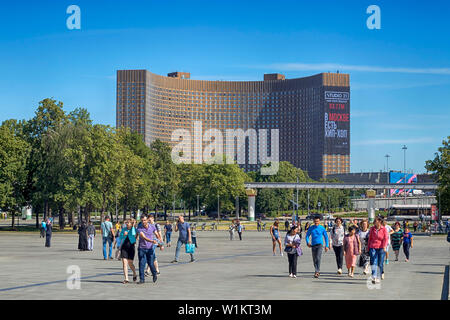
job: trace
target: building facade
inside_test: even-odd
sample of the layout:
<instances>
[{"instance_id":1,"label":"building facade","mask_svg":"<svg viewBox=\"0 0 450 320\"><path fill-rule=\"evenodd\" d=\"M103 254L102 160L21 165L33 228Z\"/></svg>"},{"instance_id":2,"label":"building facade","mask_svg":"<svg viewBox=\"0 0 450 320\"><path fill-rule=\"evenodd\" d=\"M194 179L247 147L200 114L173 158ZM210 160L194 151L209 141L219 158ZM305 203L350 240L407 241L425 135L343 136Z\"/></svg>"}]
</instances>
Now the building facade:
<instances>
[{"instance_id":1,"label":"building facade","mask_svg":"<svg viewBox=\"0 0 450 320\"><path fill-rule=\"evenodd\" d=\"M251 129L257 131L257 139L261 139L260 132L267 130L267 155L274 155L281 161L288 161L297 167L307 171L310 177L317 179L333 173L348 173L350 166L350 97L349 74L323 73L307 77L286 80L283 74L264 74L264 81L214 81L190 80L190 73L174 72L165 77L145 70L117 70L117 98L116 121L117 127L127 127L143 136L147 145L157 138L175 146L172 135L176 129L185 129L194 134L194 124L201 123L203 134L214 128L222 132L233 129L241 129L252 138ZM245 149L245 164L240 164L247 171L260 169L261 160L250 147L248 138ZM193 139L192 152L195 162L210 141L210 136L192 134ZM272 138L272 129L278 129L278 139Z\"/></svg>"}]
</instances>

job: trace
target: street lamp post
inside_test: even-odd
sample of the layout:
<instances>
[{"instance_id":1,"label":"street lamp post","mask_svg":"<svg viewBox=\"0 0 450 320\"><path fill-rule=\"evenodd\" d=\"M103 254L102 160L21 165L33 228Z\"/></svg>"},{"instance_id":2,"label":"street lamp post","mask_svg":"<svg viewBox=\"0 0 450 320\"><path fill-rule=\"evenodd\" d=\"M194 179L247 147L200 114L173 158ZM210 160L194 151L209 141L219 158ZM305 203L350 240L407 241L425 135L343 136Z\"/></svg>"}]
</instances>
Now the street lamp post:
<instances>
[{"instance_id":1,"label":"street lamp post","mask_svg":"<svg viewBox=\"0 0 450 320\"><path fill-rule=\"evenodd\" d=\"M388 166L389 161L389 157L392 157L388 154L385 155L386 159L386 169L387 179L387 183L391 182L390 181L389 176L389 164ZM388 190L386 191L390 193L390 190L389 189L385 189ZM389 207L389 202L388 205Z\"/></svg>"},{"instance_id":2,"label":"street lamp post","mask_svg":"<svg viewBox=\"0 0 450 320\"><path fill-rule=\"evenodd\" d=\"M404 203L406 206L406 152L407 148L405 144L402 148L404 151Z\"/></svg>"},{"instance_id":3,"label":"street lamp post","mask_svg":"<svg viewBox=\"0 0 450 320\"><path fill-rule=\"evenodd\" d=\"M308 188L307 201L307 213L309 217L310 211L309 205L310 197L309 190Z\"/></svg>"},{"instance_id":4,"label":"street lamp post","mask_svg":"<svg viewBox=\"0 0 450 320\"><path fill-rule=\"evenodd\" d=\"M220 221L220 205L219 194L217 195L217 199L218 203L217 201L218 205L218 225Z\"/></svg>"},{"instance_id":5,"label":"street lamp post","mask_svg":"<svg viewBox=\"0 0 450 320\"><path fill-rule=\"evenodd\" d=\"M118 221L118 215L117 200L117 193L115 196L115 211L116 221Z\"/></svg>"},{"instance_id":6,"label":"street lamp post","mask_svg":"<svg viewBox=\"0 0 450 320\"><path fill-rule=\"evenodd\" d=\"M199 221L199 213L200 215L199 208L199 195L197 195L197 225Z\"/></svg>"},{"instance_id":7,"label":"street lamp post","mask_svg":"<svg viewBox=\"0 0 450 320\"><path fill-rule=\"evenodd\" d=\"M174 220L175 212L175 193L173 196L173 207L172 216L172 220Z\"/></svg>"},{"instance_id":8,"label":"street lamp post","mask_svg":"<svg viewBox=\"0 0 450 320\"><path fill-rule=\"evenodd\" d=\"M296 191L296 222L298 218L298 194L299 191L297 186ZM297 176L297 184L299 183L299 179Z\"/></svg>"}]
</instances>

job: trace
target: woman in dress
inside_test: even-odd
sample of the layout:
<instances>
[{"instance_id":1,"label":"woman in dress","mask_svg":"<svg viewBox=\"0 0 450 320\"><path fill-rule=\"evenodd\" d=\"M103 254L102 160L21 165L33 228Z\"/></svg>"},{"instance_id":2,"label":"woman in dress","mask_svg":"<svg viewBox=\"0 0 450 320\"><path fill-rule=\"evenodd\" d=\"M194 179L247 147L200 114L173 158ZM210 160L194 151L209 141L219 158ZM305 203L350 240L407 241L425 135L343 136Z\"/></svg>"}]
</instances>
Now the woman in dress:
<instances>
[{"instance_id":1,"label":"woman in dress","mask_svg":"<svg viewBox=\"0 0 450 320\"><path fill-rule=\"evenodd\" d=\"M128 274L128 265L133 273L133 281L136 282L137 278L136 270L133 262L135 254L135 247L137 232L135 226L135 219L126 219L126 228L122 228L120 235L121 241L121 257L123 265L124 279L123 284L129 283Z\"/></svg>"},{"instance_id":2,"label":"woman in dress","mask_svg":"<svg viewBox=\"0 0 450 320\"><path fill-rule=\"evenodd\" d=\"M279 248L280 252L280 255L283 256L283 254L281 246L282 246L280 237L279 232L279 221L277 218L270 228L270 233L272 238L273 248L273 256L277 255L276 254L276 244L278 243Z\"/></svg>"},{"instance_id":3,"label":"woman in dress","mask_svg":"<svg viewBox=\"0 0 450 320\"><path fill-rule=\"evenodd\" d=\"M88 249L88 244L87 227L86 223L83 221L82 221L81 225L78 229L79 238L78 249L81 251L87 251Z\"/></svg>"},{"instance_id":4,"label":"woman in dress","mask_svg":"<svg viewBox=\"0 0 450 320\"><path fill-rule=\"evenodd\" d=\"M395 254L395 261L398 261L399 251L402 243L403 235L403 231L400 227L400 223L398 222L397 221L394 225L393 232L391 235L391 244Z\"/></svg>"},{"instance_id":5,"label":"woman in dress","mask_svg":"<svg viewBox=\"0 0 450 320\"><path fill-rule=\"evenodd\" d=\"M354 270L356 265L356 261L357 255L359 255L361 251L361 246L358 235L356 237L356 227L352 224L348 229L348 234L344 237L343 244L344 254L349 277L354 277Z\"/></svg>"}]
</instances>

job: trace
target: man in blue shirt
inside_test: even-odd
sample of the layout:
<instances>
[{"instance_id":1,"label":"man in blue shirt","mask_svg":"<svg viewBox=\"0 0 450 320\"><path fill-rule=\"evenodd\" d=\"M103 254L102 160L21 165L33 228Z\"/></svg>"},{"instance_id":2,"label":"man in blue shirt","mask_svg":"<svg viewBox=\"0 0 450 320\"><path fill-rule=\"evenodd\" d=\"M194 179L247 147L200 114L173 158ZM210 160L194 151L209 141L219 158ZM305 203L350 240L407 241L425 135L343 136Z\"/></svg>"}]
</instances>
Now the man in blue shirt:
<instances>
[{"instance_id":1,"label":"man in blue shirt","mask_svg":"<svg viewBox=\"0 0 450 320\"><path fill-rule=\"evenodd\" d=\"M315 268L315 272L314 277L318 278L320 274L320 268L321 258L323 247L323 239L325 239L325 252L327 252L329 244L328 236L326 230L320 223L320 216L316 215L313 220L313 225L309 227L306 236L306 242L308 247L312 248L312 253L313 263ZM310 244L309 237L311 237L311 242Z\"/></svg>"},{"instance_id":2,"label":"man in blue shirt","mask_svg":"<svg viewBox=\"0 0 450 320\"><path fill-rule=\"evenodd\" d=\"M179 254L180 249L182 245L188 243L192 243L191 232L189 223L185 222L184 220L184 216L180 215L178 219L177 223L175 227L175 232L179 231L179 237L177 243L175 255L175 259L171 262L174 263L178 262ZM191 258L191 262L195 261L194 257L192 253L190 253Z\"/></svg>"},{"instance_id":3,"label":"man in blue shirt","mask_svg":"<svg viewBox=\"0 0 450 320\"><path fill-rule=\"evenodd\" d=\"M113 226L111 222L110 221L110 217L106 215L105 220L105 221L101 223L102 238L103 248L103 252L104 260L111 259L112 261L112 245L115 239L115 236ZM109 251L107 256L107 249L106 251L107 244L107 242L109 246Z\"/></svg>"}]
</instances>

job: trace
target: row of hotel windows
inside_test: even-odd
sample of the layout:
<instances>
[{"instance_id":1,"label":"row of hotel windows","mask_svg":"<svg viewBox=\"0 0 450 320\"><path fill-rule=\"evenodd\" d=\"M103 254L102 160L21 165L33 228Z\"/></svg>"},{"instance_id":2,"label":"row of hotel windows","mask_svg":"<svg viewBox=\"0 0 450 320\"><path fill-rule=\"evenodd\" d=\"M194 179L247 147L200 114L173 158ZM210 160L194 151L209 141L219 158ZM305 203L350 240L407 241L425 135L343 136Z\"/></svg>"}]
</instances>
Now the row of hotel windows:
<instances>
[{"instance_id":1,"label":"row of hotel windows","mask_svg":"<svg viewBox=\"0 0 450 320\"><path fill-rule=\"evenodd\" d=\"M215 92L187 91L167 89L155 87L150 87L149 93L153 95L159 95L164 98L175 97L181 98L185 96L192 96L191 99L212 99L213 97L217 97L228 100L229 99L233 100L246 99L258 99L263 98L273 100L280 100L296 96L311 99L319 99L320 95L318 94L320 90L313 91L313 88L307 88L298 90L286 91L256 92L235 93ZM118 83L118 96L129 94L130 92L134 93L139 92L144 93L145 88L142 84L138 89L136 84L130 83ZM168 95L164 93L173 93Z\"/></svg>"}]
</instances>

